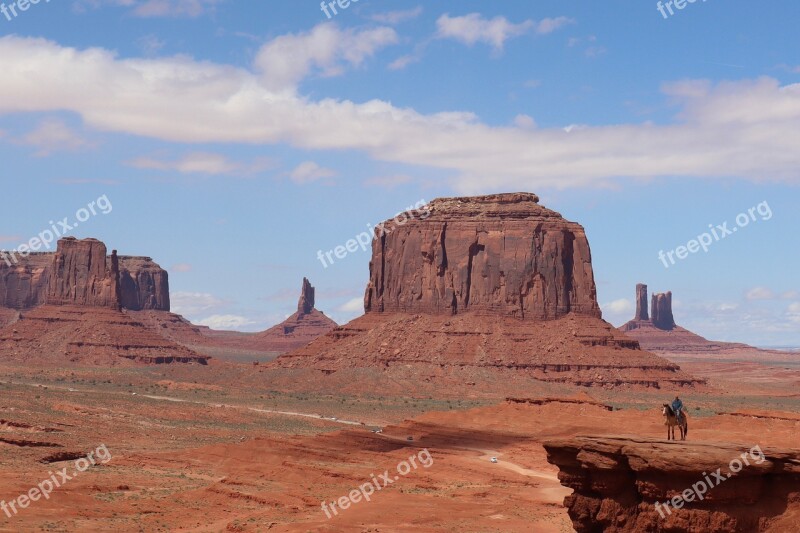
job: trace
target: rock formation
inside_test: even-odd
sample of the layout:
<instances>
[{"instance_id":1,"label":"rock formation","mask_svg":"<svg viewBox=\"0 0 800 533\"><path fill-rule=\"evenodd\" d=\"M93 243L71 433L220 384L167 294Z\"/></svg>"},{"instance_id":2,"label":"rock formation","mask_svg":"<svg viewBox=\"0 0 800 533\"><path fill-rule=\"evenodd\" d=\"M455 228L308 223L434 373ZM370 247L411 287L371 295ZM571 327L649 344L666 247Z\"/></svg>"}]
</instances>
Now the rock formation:
<instances>
[{"instance_id":1,"label":"rock formation","mask_svg":"<svg viewBox=\"0 0 800 533\"><path fill-rule=\"evenodd\" d=\"M424 213L411 211L401 225L397 219L388 221L382 227L390 231L377 230L370 267L370 278L365 297L365 312L451 314L474 311L531 320L550 320L572 313L599 318L589 245L582 227L539 205L535 194L518 193L493 195L471 198L444 198L431 202Z\"/></svg>"},{"instance_id":2,"label":"rock formation","mask_svg":"<svg viewBox=\"0 0 800 533\"><path fill-rule=\"evenodd\" d=\"M39 302L40 297L24 299L18 296L29 292L13 291L7 300L25 310L14 317L1 316L6 324L0 331L0 357L18 361L80 362L87 364L158 363L185 362L205 364L209 358L164 338L151 328L121 311L123 299L121 280L125 278L115 249L108 257L106 246L96 239L65 238L58 241L57 253L36 255L38 276L48 279L43 304L28 310L29 304ZM143 302L137 300L152 290L155 295L160 284L165 290L166 278L156 283L149 261L131 263L129 257L129 268L123 269L130 278L138 281L129 287L129 298L137 299L136 305L169 305L168 301L154 299ZM8 279L25 279L20 273L32 270L31 264L16 265ZM51 262L49 267L39 264L46 256ZM40 281L25 287L40 287L44 284Z\"/></svg>"},{"instance_id":3,"label":"rock formation","mask_svg":"<svg viewBox=\"0 0 800 533\"><path fill-rule=\"evenodd\" d=\"M307 314L311 313L315 305L315 289L311 285L307 278L303 278L303 283L301 291L301 295L298 302L297 312L300 314Z\"/></svg>"},{"instance_id":4,"label":"rock formation","mask_svg":"<svg viewBox=\"0 0 800 533\"><path fill-rule=\"evenodd\" d=\"M740 343L710 341L676 324L672 312L672 292L653 294L652 301L651 315L648 320L645 304L647 300L647 285L637 283L636 290L637 311L634 319L619 327L628 337L638 340L642 348L663 355L697 355L768 356L776 360L787 356L786 353L760 349Z\"/></svg>"},{"instance_id":5,"label":"rock formation","mask_svg":"<svg viewBox=\"0 0 800 533\"><path fill-rule=\"evenodd\" d=\"M647 285L643 284L637 284L636 289L636 312L634 320L641 321L648 321L649 319L647 307L648 304L647 299Z\"/></svg>"},{"instance_id":6,"label":"rock formation","mask_svg":"<svg viewBox=\"0 0 800 533\"><path fill-rule=\"evenodd\" d=\"M24 258L16 254L13 260L4 261L0 258L0 307L19 310L29 309L45 303L47 299L50 276L54 263L55 253L33 253ZM154 310L169 311L170 307L168 273L148 257L118 256L121 299L120 303L123 308L131 310ZM66 244L67 248L72 248L75 244ZM81 284L80 280L76 279L72 281ZM105 260L110 264L111 256Z\"/></svg>"},{"instance_id":7,"label":"rock formation","mask_svg":"<svg viewBox=\"0 0 800 533\"><path fill-rule=\"evenodd\" d=\"M652 298L651 313L651 321L656 328L669 331L675 327L675 323L672 311L672 293L668 291L669 292L653 294Z\"/></svg>"},{"instance_id":8,"label":"rock formation","mask_svg":"<svg viewBox=\"0 0 800 533\"><path fill-rule=\"evenodd\" d=\"M638 342L631 342L600 318L588 242L582 227L539 205L535 194L518 193L434 200L424 211L409 212L383 224L375 237L365 300L365 315L302 348L276 359L275 366L313 369L329 375L344 372L338 380L359 379L361 369L380 369L391 381L395 372L417 375L417 379L441 378L478 373L500 382L514 375L542 381L609 388L620 386L663 387L695 386L699 381L681 372L678 366L639 349Z\"/></svg>"},{"instance_id":9,"label":"rock formation","mask_svg":"<svg viewBox=\"0 0 800 533\"><path fill-rule=\"evenodd\" d=\"M675 531L753 532L768 531L794 531L800 518L800 450L756 449L726 443L692 442L671 443L642 437L576 437L545 442L548 460L560 469L559 478L563 485L575 491L564 500L577 533L600 532L621 533ZM697 487L695 494L690 494L692 487ZM723 479L713 476L717 471ZM702 499L695 495L703 491Z\"/></svg>"},{"instance_id":10,"label":"rock formation","mask_svg":"<svg viewBox=\"0 0 800 533\"><path fill-rule=\"evenodd\" d=\"M120 308L119 267L116 251L112 252L111 260L107 263L107 250L103 243L95 239L78 240L70 237L58 240L58 246L51 269L46 300L47 305L76 305L80 306Z\"/></svg>"},{"instance_id":11,"label":"rock formation","mask_svg":"<svg viewBox=\"0 0 800 533\"><path fill-rule=\"evenodd\" d=\"M315 309L315 290L307 278L303 278L301 293L298 303L297 312L281 323L265 331L254 335L251 343L261 349L279 353L284 353L305 346L314 340L336 328L337 324L323 313Z\"/></svg>"},{"instance_id":12,"label":"rock formation","mask_svg":"<svg viewBox=\"0 0 800 533\"><path fill-rule=\"evenodd\" d=\"M26 309L44 304L47 293L50 267L52 266L53 253L33 253L16 263L10 257L4 261L0 256L0 307L15 309Z\"/></svg>"},{"instance_id":13,"label":"rock formation","mask_svg":"<svg viewBox=\"0 0 800 533\"><path fill-rule=\"evenodd\" d=\"M123 308L134 311L151 310L170 311L169 285L168 272L161 267L148 257L120 256L120 273L121 303Z\"/></svg>"}]
</instances>

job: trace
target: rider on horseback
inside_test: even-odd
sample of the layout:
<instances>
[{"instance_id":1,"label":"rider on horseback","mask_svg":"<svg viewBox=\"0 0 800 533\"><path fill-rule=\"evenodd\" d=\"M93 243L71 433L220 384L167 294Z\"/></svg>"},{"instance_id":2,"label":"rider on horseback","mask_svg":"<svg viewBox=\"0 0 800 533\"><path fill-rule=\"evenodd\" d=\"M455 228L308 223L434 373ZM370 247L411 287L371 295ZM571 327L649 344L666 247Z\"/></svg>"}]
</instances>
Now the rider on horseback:
<instances>
[{"instance_id":1,"label":"rider on horseback","mask_svg":"<svg viewBox=\"0 0 800 533\"><path fill-rule=\"evenodd\" d=\"M677 395L671 405L673 411L676 417L679 424L683 423L682 422L682 414L683 404Z\"/></svg>"}]
</instances>

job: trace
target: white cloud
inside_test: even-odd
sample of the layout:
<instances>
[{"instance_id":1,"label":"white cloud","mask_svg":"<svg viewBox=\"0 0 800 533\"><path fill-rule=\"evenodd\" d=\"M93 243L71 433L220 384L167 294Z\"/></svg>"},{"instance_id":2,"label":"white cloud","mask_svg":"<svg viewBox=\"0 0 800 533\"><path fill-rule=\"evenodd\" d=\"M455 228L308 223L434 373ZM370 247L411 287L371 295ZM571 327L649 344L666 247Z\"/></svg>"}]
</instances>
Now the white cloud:
<instances>
[{"instance_id":1,"label":"white cloud","mask_svg":"<svg viewBox=\"0 0 800 533\"><path fill-rule=\"evenodd\" d=\"M209 293L189 292L176 292L170 294L171 307L171 311L177 314L184 315L193 316L215 310L219 310L229 305L229 302L218 298Z\"/></svg>"},{"instance_id":2,"label":"white cloud","mask_svg":"<svg viewBox=\"0 0 800 533\"><path fill-rule=\"evenodd\" d=\"M409 65L420 61L421 57L419 55L411 54L407 54L409 55L404 55L391 62L388 66L388 69L393 70L401 70L405 68Z\"/></svg>"},{"instance_id":3,"label":"white cloud","mask_svg":"<svg viewBox=\"0 0 800 533\"><path fill-rule=\"evenodd\" d=\"M697 80L666 84L663 90L679 109L673 120L663 125L650 123L583 126L566 133L560 128L524 129L488 126L469 112L422 113L378 100L359 103L328 98L316 101L290 92L272 92L261 76L241 68L178 57L150 59L120 59L104 49L75 50L39 38L0 37L0 69L4 77L0 89L0 113L68 111L81 115L86 125L99 130L119 132L184 143L207 142L261 144L285 144L305 150L361 150L377 160L437 168L458 192L468 194L493 190L529 190L608 185L619 179L666 176L742 178L761 183L766 181L800 183L800 136L796 135L800 112L800 84L782 86L772 78L714 84Z\"/></svg>"},{"instance_id":4,"label":"white cloud","mask_svg":"<svg viewBox=\"0 0 800 533\"><path fill-rule=\"evenodd\" d=\"M745 297L748 301L763 300L771 300L775 298L775 295L773 291L765 287L754 287L746 292Z\"/></svg>"},{"instance_id":5,"label":"white cloud","mask_svg":"<svg viewBox=\"0 0 800 533\"><path fill-rule=\"evenodd\" d=\"M361 314L364 310L364 299L361 297L357 297L350 300L336 308L336 312L347 313L357 313Z\"/></svg>"},{"instance_id":6,"label":"white cloud","mask_svg":"<svg viewBox=\"0 0 800 533\"><path fill-rule=\"evenodd\" d=\"M633 303L629 300L624 298L615 300L602 306L602 309L605 313L606 311L612 314L633 314L635 307Z\"/></svg>"},{"instance_id":7,"label":"white cloud","mask_svg":"<svg viewBox=\"0 0 800 533\"><path fill-rule=\"evenodd\" d=\"M186 155L176 160L165 160L152 157L140 157L127 162L128 165L136 168L156 170L175 171L186 174L197 174L218 175L223 174L244 176L256 174L270 168L274 167L275 163L270 158L258 158L251 163L236 162L221 154L202 152L193 152Z\"/></svg>"},{"instance_id":8,"label":"white cloud","mask_svg":"<svg viewBox=\"0 0 800 533\"><path fill-rule=\"evenodd\" d=\"M316 163L312 161L306 161L297 166L290 174L290 179L296 183L301 184L305 184L324 179L331 178L337 175L337 174L334 170L320 166Z\"/></svg>"},{"instance_id":9,"label":"white cloud","mask_svg":"<svg viewBox=\"0 0 800 533\"><path fill-rule=\"evenodd\" d=\"M528 115L520 114L515 117L514 121L514 125L521 129L536 129L536 123L534 119Z\"/></svg>"},{"instance_id":10,"label":"white cloud","mask_svg":"<svg viewBox=\"0 0 800 533\"><path fill-rule=\"evenodd\" d=\"M398 42L398 37L394 29L382 27L360 31L351 29L341 30L333 23L325 23L316 26L310 32L280 36L262 47L255 60L255 66L262 74L263 86L277 91L294 89L299 82L315 71L326 77L341 75L347 66L358 67L368 58L374 56L380 49Z\"/></svg>"},{"instance_id":11,"label":"white cloud","mask_svg":"<svg viewBox=\"0 0 800 533\"><path fill-rule=\"evenodd\" d=\"M785 292L781 295L782 300L783 299L792 300L800 300L800 292L793 290Z\"/></svg>"},{"instance_id":12,"label":"white cloud","mask_svg":"<svg viewBox=\"0 0 800 533\"><path fill-rule=\"evenodd\" d=\"M73 130L62 121L57 119L45 119L40 122L36 128L22 137L22 144L33 146L38 148L36 155L40 157L47 156L57 151L75 151L91 147L92 143Z\"/></svg>"},{"instance_id":13,"label":"white cloud","mask_svg":"<svg viewBox=\"0 0 800 533\"><path fill-rule=\"evenodd\" d=\"M381 13L375 14L370 17L371 20L384 24L394 25L417 18L423 13L423 6L417 6L416 8L408 10L393 11L385 13Z\"/></svg>"},{"instance_id":14,"label":"white cloud","mask_svg":"<svg viewBox=\"0 0 800 533\"><path fill-rule=\"evenodd\" d=\"M480 42L490 45L497 50L501 50L508 39L526 34L532 31L538 34L548 34L573 21L567 17L547 18L540 21L527 20L518 24L511 23L506 17L498 16L491 19L486 19L478 13L472 13L464 16L452 17L447 14L442 15L437 21L438 37L454 39L470 46Z\"/></svg>"},{"instance_id":15,"label":"white cloud","mask_svg":"<svg viewBox=\"0 0 800 533\"><path fill-rule=\"evenodd\" d=\"M238 330L255 324L255 322L245 317L236 315L214 315L197 321L196 324L206 326L212 329L219 330Z\"/></svg>"}]
</instances>

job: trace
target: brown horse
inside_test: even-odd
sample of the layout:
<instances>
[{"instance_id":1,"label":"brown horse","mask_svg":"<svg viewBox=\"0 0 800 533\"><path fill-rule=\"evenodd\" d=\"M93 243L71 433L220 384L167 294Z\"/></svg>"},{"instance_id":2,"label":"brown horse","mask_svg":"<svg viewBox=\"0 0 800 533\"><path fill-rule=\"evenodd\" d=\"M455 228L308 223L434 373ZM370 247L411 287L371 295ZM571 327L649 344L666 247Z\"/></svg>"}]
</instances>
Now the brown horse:
<instances>
[{"instance_id":1,"label":"brown horse","mask_svg":"<svg viewBox=\"0 0 800 533\"><path fill-rule=\"evenodd\" d=\"M688 423L685 411L682 412L682 416L680 422L679 422L675 413L670 405L664 403L662 413L666 419L664 423L667 427L668 440L677 440L675 436L675 426L680 427L681 440L686 440L686 436L688 435Z\"/></svg>"}]
</instances>

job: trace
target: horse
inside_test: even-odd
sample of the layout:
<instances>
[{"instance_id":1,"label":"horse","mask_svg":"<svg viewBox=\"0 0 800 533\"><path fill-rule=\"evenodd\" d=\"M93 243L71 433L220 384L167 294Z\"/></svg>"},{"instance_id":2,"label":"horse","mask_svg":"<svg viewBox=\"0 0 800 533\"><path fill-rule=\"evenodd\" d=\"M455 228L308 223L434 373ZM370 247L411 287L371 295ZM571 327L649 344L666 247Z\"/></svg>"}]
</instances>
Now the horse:
<instances>
[{"instance_id":1,"label":"horse","mask_svg":"<svg viewBox=\"0 0 800 533\"><path fill-rule=\"evenodd\" d=\"M665 419L664 423L667 427L668 440L677 440L675 436L675 426L680 427L681 440L686 440L686 436L688 435L688 423L686 413L682 412L680 424L675 413L669 404L663 404L662 414L664 415Z\"/></svg>"}]
</instances>

